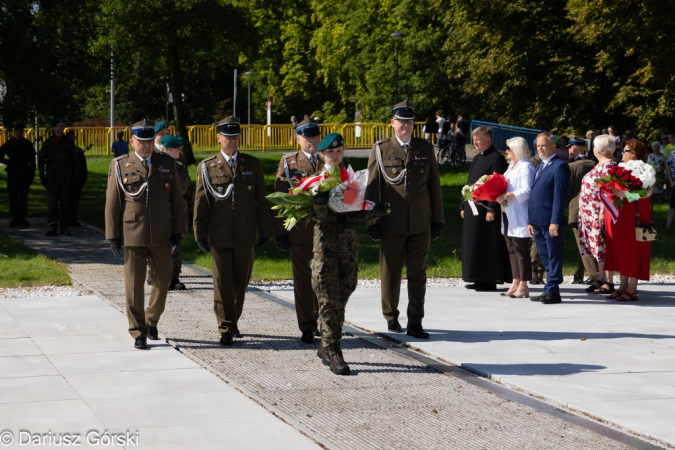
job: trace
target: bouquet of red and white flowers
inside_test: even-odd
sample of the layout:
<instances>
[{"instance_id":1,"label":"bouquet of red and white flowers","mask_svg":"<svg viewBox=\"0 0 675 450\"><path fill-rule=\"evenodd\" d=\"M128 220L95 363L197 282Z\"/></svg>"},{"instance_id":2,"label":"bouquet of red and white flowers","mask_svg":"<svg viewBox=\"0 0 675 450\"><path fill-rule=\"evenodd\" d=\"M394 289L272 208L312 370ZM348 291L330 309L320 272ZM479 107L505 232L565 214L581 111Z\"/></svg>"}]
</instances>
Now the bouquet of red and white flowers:
<instances>
[{"instance_id":1,"label":"bouquet of red and white flowers","mask_svg":"<svg viewBox=\"0 0 675 450\"><path fill-rule=\"evenodd\" d=\"M508 185L507 180L502 175L495 172L491 175L485 175L479 178L477 182L472 185L465 185L462 189L462 194L464 201L468 201L474 215L478 215L477 209L475 207L475 202L481 201L496 202L498 197L505 193ZM505 201L501 203L506 206L508 202Z\"/></svg>"},{"instance_id":2,"label":"bouquet of red and white flowers","mask_svg":"<svg viewBox=\"0 0 675 450\"><path fill-rule=\"evenodd\" d=\"M615 195L615 190L622 191L626 199L630 202L636 201L650 195L650 188L656 183L656 176L654 168L651 165L639 160L633 160L611 167L607 175L596 180L602 194L601 198L613 221L616 222L618 215L618 210L623 207L623 199Z\"/></svg>"},{"instance_id":3,"label":"bouquet of red and white flowers","mask_svg":"<svg viewBox=\"0 0 675 450\"><path fill-rule=\"evenodd\" d=\"M368 178L367 168L356 172L350 166L346 169L342 167L333 167L326 169L320 174L302 178L295 188L290 189L288 193L276 192L265 197L276 205L271 209L279 211L278 217L285 219L284 225L287 230L291 229L299 222L303 220L307 223L310 221L314 210L313 197L320 192L330 191L328 206L334 211L338 213L373 209L375 203L365 200L365 190Z\"/></svg>"}]
</instances>

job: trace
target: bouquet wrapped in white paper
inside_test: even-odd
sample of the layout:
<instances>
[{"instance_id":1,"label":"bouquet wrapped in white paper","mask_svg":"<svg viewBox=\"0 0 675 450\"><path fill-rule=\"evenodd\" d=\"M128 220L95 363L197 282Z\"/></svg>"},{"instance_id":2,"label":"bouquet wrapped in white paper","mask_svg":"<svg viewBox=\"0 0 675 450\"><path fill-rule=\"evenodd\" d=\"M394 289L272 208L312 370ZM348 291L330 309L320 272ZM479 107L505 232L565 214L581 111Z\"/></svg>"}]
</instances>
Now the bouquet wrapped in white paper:
<instances>
[{"instance_id":1,"label":"bouquet wrapped in white paper","mask_svg":"<svg viewBox=\"0 0 675 450\"><path fill-rule=\"evenodd\" d=\"M332 211L340 213L367 210L372 210L374 206L373 202L365 200L365 193L368 180L368 170L365 169L354 172L350 165L347 169L349 178L341 184L331 190L328 205Z\"/></svg>"}]
</instances>

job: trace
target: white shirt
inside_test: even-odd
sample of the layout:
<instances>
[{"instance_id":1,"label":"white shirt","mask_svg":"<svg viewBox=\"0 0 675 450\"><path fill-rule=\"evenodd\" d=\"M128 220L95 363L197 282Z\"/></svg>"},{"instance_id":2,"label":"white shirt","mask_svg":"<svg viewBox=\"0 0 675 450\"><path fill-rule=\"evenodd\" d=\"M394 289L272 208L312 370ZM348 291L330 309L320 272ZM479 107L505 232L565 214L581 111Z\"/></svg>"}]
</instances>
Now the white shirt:
<instances>
[{"instance_id":1,"label":"white shirt","mask_svg":"<svg viewBox=\"0 0 675 450\"><path fill-rule=\"evenodd\" d=\"M508 183L506 192L512 192L515 197L514 199L508 199L508 207L502 206L502 210L506 213L508 224L507 236L521 238L530 237L527 231L528 219L528 207L530 192L530 186L536 170L532 163L527 158L523 158L516 163L511 162L507 171L503 174ZM502 220L502 234L504 234L504 224Z\"/></svg>"},{"instance_id":2,"label":"white shirt","mask_svg":"<svg viewBox=\"0 0 675 450\"><path fill-rule=\"evenodd\" d=\"M142 163L145 159L147 162L148 172L150 171L151 165L151 156L150 156L146 158L141 157L137 152L134 152L134 153L139 159Z\"/></svg>"},{"instance_id":3,"label":"white shirt","mask_svg":"<svg viewBox=\"0 0 675 450\"><path fill-rule=\"evenodd\" d=\"M535 174L535 179L539 177L544 170L545 170L547 166L551 164L551 160L556 156L557 156L557 153L555 153L542 161L541 166L540 164L541 168L537 171L535 168L536 176Z\"/></svg>"},{"instance_id":4,"label":"white shirt","mask_svg":"<svg viewBox=\"0 0 675 450\"><path fill-rule=\"evenodd\" d=\"M404 142L398 138L399 137L395 135L395 136L401 147L405 152L406 150L406 146L407 144L408 148L410 147L411 139L410 137L406 142Z\"/></svg>"},{"instance_id":5,"label":"white shirt","mask_svg":"<svg viewBox=\"0 0 675 450\"><path fill-rule=\"evenodd\" d=\"M225 160L228 165L231 158L233 161L233 167L236 167L237 161L238 151L231 157L226 154L221 150L221 153Z\"/></svg>"}]
</instances>

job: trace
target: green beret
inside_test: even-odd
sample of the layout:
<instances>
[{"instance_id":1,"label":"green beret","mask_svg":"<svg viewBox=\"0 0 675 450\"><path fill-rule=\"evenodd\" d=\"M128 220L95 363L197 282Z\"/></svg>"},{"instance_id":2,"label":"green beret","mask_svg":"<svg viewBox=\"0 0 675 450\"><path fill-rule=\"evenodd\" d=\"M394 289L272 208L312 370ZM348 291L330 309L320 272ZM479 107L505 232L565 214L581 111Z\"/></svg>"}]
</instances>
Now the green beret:
<instances>
[{"instance_id":1,"label":"green beret","mask_svg":"<svg viewBox=\"0 0 675 450\"><path fill-rule=\"evenodd\" d=\"M183 141L182 137L169 135L170 136L164 136L161 140L161 145L167 148L178 148L182 146L183 145Z\"/></svg>"},{"instance_id":2,"label":"green beret","mask_svg":"<svg viewBox=\"0 0 675 450\"><path fill-rule=\"evenodd\" d=\"M159 133L160 131L164 129L169 128L169 124L168 121L159 121L155 123L155 134Z\"/></svg>"},{"instance_id":3,"label":"green beret","mask_svg":"<svg viewBox=\"0 0 675 450\"><path fill-rule=\"evenodd\" d=\"M340 147L344 145L344 141L343 136L339 133L330 133L323 138L320 142L318 146L318 151L322 151L325 149L331 149Z\"/></svg>"}]
</instances>

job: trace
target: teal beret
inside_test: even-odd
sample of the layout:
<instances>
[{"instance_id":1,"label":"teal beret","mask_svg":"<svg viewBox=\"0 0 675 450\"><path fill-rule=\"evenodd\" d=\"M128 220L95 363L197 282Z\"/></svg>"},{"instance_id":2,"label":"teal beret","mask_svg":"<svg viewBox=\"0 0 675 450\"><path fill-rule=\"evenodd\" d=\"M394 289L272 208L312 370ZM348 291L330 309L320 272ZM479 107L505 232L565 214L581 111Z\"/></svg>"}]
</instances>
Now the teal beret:
<instances>
[{"instance_id":1,"label":"teal beret","mask_svg":"<svg viewBox=\"0 0 675 450\"><path fill-rule=\"evenodd\" d=\"M169 123L166 121L159 121L155 123L155 134L159 133L162 130L166 128L169 128Z\"/></svg>"},{"instance_id":2,"label":"teal beret","mask_svg":"<svg viewBox=\"0 0 675 450\"><path fill-rule=\"evenodd\" d=\"M343 136L339 133L330 133L323 138L320 142L318 146L318 151L322 151L325 149L331 149L343 146L344 142Z\"/></svg>"},{"instance_id":3,"label":"teal beret","mask_svg":"<svg viewBox=\"0 0 675 450\"><path fill-rule=\"evenodd\" d=\"M169 135L170 136L164 136L161 140L161 145L167 148L178 148L182 146L183 145L183 141L182 137Z\"/></svg>"}]
</instances>

